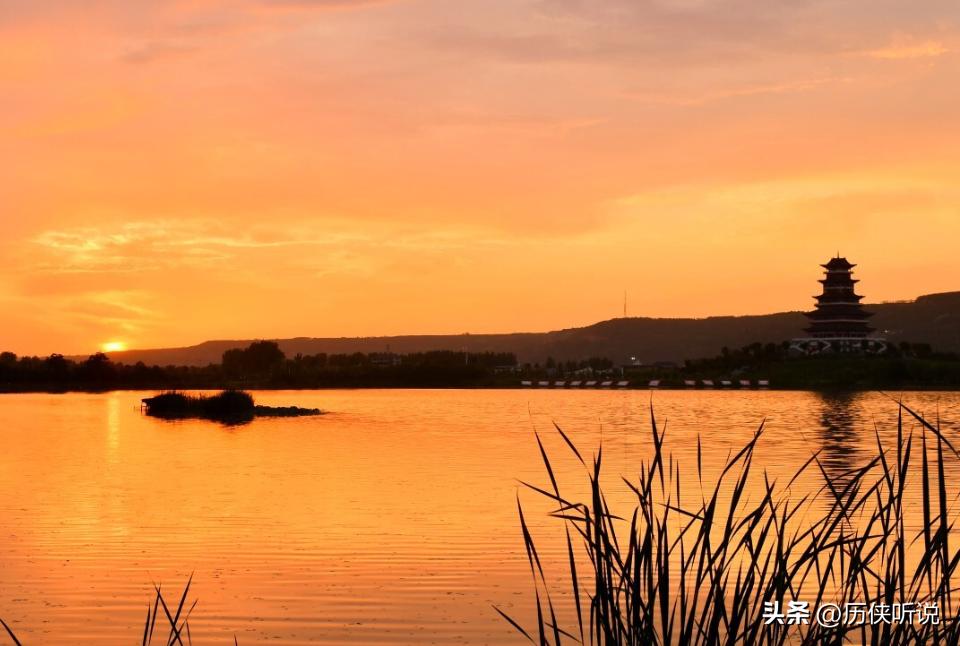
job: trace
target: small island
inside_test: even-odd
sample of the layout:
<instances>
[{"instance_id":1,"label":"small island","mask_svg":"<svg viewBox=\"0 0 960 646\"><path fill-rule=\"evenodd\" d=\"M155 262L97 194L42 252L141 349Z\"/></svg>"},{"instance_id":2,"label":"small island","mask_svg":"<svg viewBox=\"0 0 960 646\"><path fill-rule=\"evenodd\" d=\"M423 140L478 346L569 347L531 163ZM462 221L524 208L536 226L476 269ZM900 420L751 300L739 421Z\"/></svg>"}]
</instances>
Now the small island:
<instances>
[{"instance_id":1,"label":"small island","mask_svg":"<svg viewBox=\"0 0 960 646\"><path fill-rule=\"evenodd\" d=\"M302 408L294 406L276 407L256 405L252 396L248 392L237 390L225 390L215 395L209 396L195 396L173 391L142 399L147 415L164 419L178 419L199 418L231 424L249 422L255 417L295 417L319 415L323 412L316 408Z\"/></svg>"}]
</instances>

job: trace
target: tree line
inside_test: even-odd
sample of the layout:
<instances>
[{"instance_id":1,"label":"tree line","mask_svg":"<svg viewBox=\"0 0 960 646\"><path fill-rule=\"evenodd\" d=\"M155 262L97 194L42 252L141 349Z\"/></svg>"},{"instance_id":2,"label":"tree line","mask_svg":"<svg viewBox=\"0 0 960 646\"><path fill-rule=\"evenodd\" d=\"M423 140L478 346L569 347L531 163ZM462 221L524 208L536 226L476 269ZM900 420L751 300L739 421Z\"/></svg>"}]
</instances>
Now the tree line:
<instances>
[{"instance_id":1,"label":"tree line","mask_svg":"<svg viewBox=\"0 0 960 646\"><path fill-rule=\"evenodd\" d=\"M105 353L97 353L83 360L75 360L56 353L47 357L19 356L11 352L0 353L0 391L44 390L80 390L208 388L246 387L253 388L392 387L405 386L424 387L477 386L492 385L518 370L516 357L513 353L436 351L399 355L391 353L316 354L287 357L276 342L257 341L244 348L231 349L224 353L220 363L203 366L149 366L141 362L130 364L112 361Z\"/></svg>"}]
</instances>

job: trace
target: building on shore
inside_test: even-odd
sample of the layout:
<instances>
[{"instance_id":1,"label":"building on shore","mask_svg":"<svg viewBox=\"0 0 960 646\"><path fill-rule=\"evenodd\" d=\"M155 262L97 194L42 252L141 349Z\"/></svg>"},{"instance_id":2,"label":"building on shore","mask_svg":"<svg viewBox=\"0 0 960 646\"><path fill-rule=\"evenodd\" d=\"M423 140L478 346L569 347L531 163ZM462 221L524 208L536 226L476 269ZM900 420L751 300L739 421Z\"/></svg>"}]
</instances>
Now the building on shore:
<instances>
[{"instance_id":1,"label":"building on shore","mask_svg":"<svg viewBox=\"0 0 960 646\"><path fill-rule=\"evenodd\" d=\"M816 297L816 309L805 314L810 323L805 330L808 337L793 339L790 346L793 353L807 355L834 353L878 354L887 350L886 340L874 335L875 330L868 324L872 313L866 311L861 303L863 296L856 294L856 285L859 281L852 277L854 265L839 255L822 266L825 271L824 277L819 281L822 285L822 293Z\"/></svg>"}]
</instances>

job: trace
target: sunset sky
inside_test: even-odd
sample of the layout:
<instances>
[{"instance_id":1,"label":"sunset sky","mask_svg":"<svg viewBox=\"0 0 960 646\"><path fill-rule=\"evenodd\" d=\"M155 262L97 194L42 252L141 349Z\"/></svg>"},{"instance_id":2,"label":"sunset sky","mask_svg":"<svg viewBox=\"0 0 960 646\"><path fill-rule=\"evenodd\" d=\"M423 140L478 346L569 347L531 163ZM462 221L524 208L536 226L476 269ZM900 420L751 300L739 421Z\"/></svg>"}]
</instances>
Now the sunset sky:
<instances>
[{"instance_id":1,"label":"sunset sky","mask_svg":"<svg viewBox=\"0 0 960 646\"><path fill-rule=\"evenodd\" d=\"M960 288L960 4L955 0L381 0L118 0L98 2L3 0L0 17L0 349L39 354L92 352L109 342L136 347L187 345L208 339L550 330L620 316L626 289L631 316L702 316L810 308L821 263L839 251L856 263L868 303Z\"/></svg>"}]
</instances>

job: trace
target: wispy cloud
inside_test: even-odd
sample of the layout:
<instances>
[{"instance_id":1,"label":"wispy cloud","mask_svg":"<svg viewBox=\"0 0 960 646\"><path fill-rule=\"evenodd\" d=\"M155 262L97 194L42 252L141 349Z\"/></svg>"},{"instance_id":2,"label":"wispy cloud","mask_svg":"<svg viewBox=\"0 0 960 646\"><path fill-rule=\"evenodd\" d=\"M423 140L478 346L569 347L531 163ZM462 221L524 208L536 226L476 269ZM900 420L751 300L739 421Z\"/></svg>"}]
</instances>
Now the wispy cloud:
<instances>
[{"instance_id":1,"label":"wispy cloud","mask_svg":"<svg viewBox=\"0 0 960 646\"><path fill-rule=\"evenodd\" d=\"M129 222L113 227L88 227L45 231L33 237L32 244L51 253L41 257L36 269L65 272L136 272L165 269L182 266L210 266L233 259L238 251L292 247L310 247L342 245L357 240L357 235L348 233L319 233L295 228L285 228L281 231L260 229L232 232L218 222L177 220Z\"/></svg>"},{"instance_id":2,"label":"wispy cloud","mask_svg":"<svg viewBox=\"0 0 960 646\"><path fill-rule=\"evenodd\" d=\"M70 317L87 324L93 324L111 330L121 330L128 334L137 334L146 327L157 322L160 317L158 313L142 304L150 300L149 294L139 290L109 290L77 294L61 300L56 306L61 316Z\"/></svg>"},{"instance_id":3,"label":"wispy cloud","mask_svg":"<svg viewBox=\"0 0 960 646\"><path fill-rule=\"evenodd\" d=\"M837 76L791 81L787 82L761 83L728 88L702 93L688 93L624 92L626 96L646 103L664 105L670 105L687 107L698 106L721 100L768 95L795 94L816 90L824 86L854 82L854 77L842 76Z\"/></svg>"},{"instance_id":4,"label":"wispy cloud","mask_svg":"<svg viewBox=\"0 0 960 646\"><path fill-rule=\"evenodd\" d=\"M198 46L165 41L150 41L133 48L122 55L122 61L133 64L146 64L164 60L184 57L200 50Z\"/></svg>"},{"instance_id":5,"label":"wispy cloud","mask_svg":"<svg viewBox=\"0 0 960 646\"><path fill-rule=\"evenodd\" d=\"M375 5L379 5L401 1L403 0L258 0L258 4L263 7L275 9L328 10L340 10L357 9Z\"/></svg>"},{"instance_id":6,"label":"wispy cloud","mask_svg":"<svg viewBox=\"0 0 960 646\"><path fill-rule=\"evenodd\" d=\"M933 178L860 174L779 178L768 181L704 184L682 184L622 197L611 201L611 206L628 207L681 205L692 207L689 212L711 211L711 207L719 212L731 209L757 209L768 212L782 205L818 202L847 197L875 197L879 200L907 195L915 197L931 195L940 196L945 202L960 197L960 190L945 193L942 181ZM900 209L905 201L898 199L895 206Z\"/></svg>"},{"instance_id":7,"label":"wispy cloud","mask_svg":"<svg viewBox=\"0 0 960 646\"><path fill-rule=\"evenodd\" d=\"M904 42L894 43L884 47L865 51L864 55L872 58L884 60L903 60L937 58L953 51L938 40L926 40L918 42Z\"/></svg>"}]
</instances>

